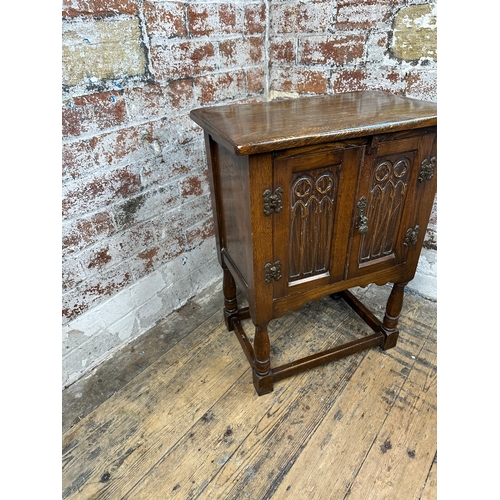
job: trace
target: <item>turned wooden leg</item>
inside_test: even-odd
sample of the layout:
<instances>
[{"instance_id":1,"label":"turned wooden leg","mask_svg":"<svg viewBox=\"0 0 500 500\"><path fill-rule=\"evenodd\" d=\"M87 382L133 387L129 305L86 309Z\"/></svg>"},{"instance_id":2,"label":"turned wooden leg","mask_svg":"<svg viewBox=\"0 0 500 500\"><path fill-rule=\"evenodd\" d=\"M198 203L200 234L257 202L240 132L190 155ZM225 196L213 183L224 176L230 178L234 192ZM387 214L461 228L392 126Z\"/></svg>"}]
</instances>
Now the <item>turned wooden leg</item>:
<instances>
[{"instance_id":1,"label":"turned wooden leg","mask_svg":"<svg viewBox=\"0 0 500 500\"><path fill-rule=\"evenodd\" d=\"M404 290L407 282L402 283L394 283L391 293L388 300L382 326L382 332L385 338L382 348L386 350L395 346L399 335L399 331L397 327L399 316L402 309L404 294Z\"/></svg>"},{"instance_id":2,"label":"turned wooden leg","mask_svg":"<svg viewBox=\"0 0 500 500\"><path fill-rule=\"evenodd\" d=\"M223 268L223 283L224 305L224 317L225 323L229 331L233 331L234 327L232 323L232 317L237 317L238 309L236 295L236 285L233 277L227 268Z\"/></svg>"},{"instance_id":3,"label":"turned wooden leg","mask_svg":"<svg viewBox=\"0 0 500 500\"><path fill-rule=\"evenodd\" d=\"M270 343L267 326L256 326L255 327L254 349L255 361L255 366L253 374L253 380L255 388L259 396L269 393L273 391L273 381L270 366Z\"/></svg>"}]
</instances>

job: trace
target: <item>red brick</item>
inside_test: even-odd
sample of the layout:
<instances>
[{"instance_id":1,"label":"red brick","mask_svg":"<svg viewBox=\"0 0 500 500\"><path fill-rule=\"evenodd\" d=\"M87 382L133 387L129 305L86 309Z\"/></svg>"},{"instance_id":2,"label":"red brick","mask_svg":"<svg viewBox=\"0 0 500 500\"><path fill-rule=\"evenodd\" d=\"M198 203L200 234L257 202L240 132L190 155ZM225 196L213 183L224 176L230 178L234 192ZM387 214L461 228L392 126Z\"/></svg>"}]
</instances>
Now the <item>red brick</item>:
<instances>
[{"instance_id":1,"label":"red brick","mask_svg":"<svg viewBox=\"0 0 500 500\"><path fill-rule=\"evenodd\" d=\"M212 210L210 194L206 193L188 200L175 210L172 211L160 221L155 221L156 231L158 241L163 241L171 232L176 233L184 233L192 227L198 225L201 221L205 220L212 215Z\"/></svg>"},{"instance_id":2,"label":"red brick","mask_svg":"<svg viewBox=\"0 0 500 500\"><path fill-rule=\"evenodd\" d=\"M270 57L271 61L282 62L295 62L296 56L295 39L274 39L270 45Z\"/></svg>"},{"instance_id":3,"label":"red brick","mask_svg":"<svg viewBox=\"0 0 500 500\"><path fill-rule=\"evenodd\" d=\"M181 182L181 188L182 196L186 198L190 196L194 196L199 195L203 193L203 188L202 181L199 176L190 176Z\"/></svg>"},{"instance_id":4,"label":"red brick","mask_svg":"<svg viewBox=\"0 0 500 500\"><path fill-rule=\"evenodd\" d=\"M62 314L63 322L68 321L74 318L88 310L90 308L90 304L82 299L80 290L78 288L74 288L67 293L63 295L62 300Z\"/></svg>"},{"instance_id":5,"label":"red brick","mask_svg":"<svg viewBox=\"0 0 500 500\"><path fill-rule=\"evenodd\" d=\"M193 82L192 79L181 79L179 80L175 80L168 83L166 89L166 93L169 99L169 104L175 109L182 109L190 107L194 104Z\"/></svg>"},{"instance_id":6,"label":"red brick","mask_svg":"<svg viewBox=\"0 0 500 500\"><path fill-rule=\"evenodd\" d=\"M222 41L220 44L221 64L222 67L239 67L257 64L263 61L263 46L264 40L260 37L248 37L250 38L231 39Z\"/></svg>"},{"instance_id":7,"label":"red brick","mask_svg":"<svg viewBox=\"0 0 500 500\"><path fill-rule=\"evenodd\" d=\"M272 77L271 85L271 89L280 91L291 92L306 93L325 94L328 90L328 80L323 70L317 70L306 68L298 68L291 66L273 68L271 73Z\"/></svg>"},{"instance_id":8,"label":"red brick","mask_svg":"<svg viewBox=\"0 0 500 500\"><path fill-rule=\"evenodd\" d=\"M87 221L73 221L70 223L63 224L62 229L62 252L63 256L81 249L93 241L93 235L91 234L90 227L81 227L82 222L89 222Z\"/></svg>"},{"instance_id":9,"label":"red brick","mask_svg":"<svg viewBox=\"0 0 500 500\"><path fill-rule=\"evenodd\" d=\"M294 3L280 3L271 5L271 24L272 28L275 33L302 33L325 32L329 27L332 19L331 12L331 1L305 1Z\"/></svg>"},{"instance_id":10,"label":"red brick","mask_svg":"<svg viewBox=\"0 0 500 500\"><path fill-rule=\"evenodd\" d=\"M63 101L62 116L63 136L75 136L94 131L98 131L125 123L126 121L126 112L124 99L120 92L114 92L110 91L86 96L76 97L69 101Z\"/></svg>"},{"instance_id":11,"label":"red brick","mask_svg":"<svg viewBox=\"0 0 500 500\"><path fill-rule=\"evenodd\" d=\"M191 225L199 221L200 217L198 213L194 214L191 209L191 206L199 206L199 200L193 200L193 202L188 202L179 207L164 214L160 217L150 222L154 228L154 232L156 239L160 244L160 248L162 252L165 247L169 248L168 252L177 254L179 246L182 251L185 247L185 241L184 234L187 226ZM168 243L172 238L176 238L172 245ZM202 195L201 199L204 200L206 197Z\"/></svg>"},{"instance_id":12,"label":"red brick","mask_svg":"<svg viewBox=\"0 0 500 500\"><path fill-rule=\"evenodd\" d=\"M148 1L144 1L144 14L146 29L149 36L155 36L168 38L179 37L185 37L187 34L184 18L184 4L177 2L169 2L155 3Z\"/></svg>"},{"instance_id":13,"label":"red brick","mask_svg":"<svg viewBox=\"0 0 500 500\"><path fill-rule=\"evenodd\" d=\"M184 112L178 113L172 118L159 120L151 122L151 136L157 138L165 152L170 149L174 149L181 145L186 144L193 140L200 138L200 127L190 118L188 109Z\"/></svg>"},{"instance_id":14,"label":"red brick","mask_svg":"<svg viewBox=\"0 0 500 500\"><path fill-rule=\"evenodd\" d=\"M195 196L201 196L209 191L208 178L208 171L204 170L203 172L199 174L191 175L183 179L180 184L181 192L183 198L189 198Z\"/></svg>"},{"instance_id":15,"label":"red brick","mask_svg":"<svg viewBox=\"0 0 500 500\"><path fill-rule=\"evenodd\" d=\"M261 34L265 32L266 24L266 11L265 4L263 3L260 5L251 5L245 6L245 30L247 34Z\"/></svg>"},{"instance_id":16,"label":"red brick","mask_svg":"<svg viewBox=\"0 0 500 500\"><path fill-rule=\"evenodd\" d=\"M117 266L105 274L99 273L82 282L67 294L63 296L63 301L62 315L66 320L70 320L96 305L102 302L107 298L115 294L129 285L132 281L132 275L127 264L121 266Z\"/></svg>"},{"instance_id":17,"label":"red brick","mask_svg":"<svg viewBox=\"0 0 500 500\"><path fill-rule=\"evenodd\" d=\"M88 141L78 141L76 142L63 144L62 149L62 175L63 181L71 179L75 179L95 169L96 167L93 153Z\"/></svg>"},{"instance_id":18,"label":"red brick","mask_svg":"<svg viewBox=\"0 0 500 500\"><path fill-rule=\"evenodd\" d=\"M237 33L240 31L237 25L237 14L235 6L228 3L224 3L219 5L219 34L226 34Z\"/></svg>"},{"instance_id":19,"label":"red brick","mask_svg":"<svg viewBox=\"0 0 500 500\"><path fill-rule=\"evenodd\" d=\"M203 152L203 146L198 142L190 141L184 145L180 145L171 150L164 153L164 159L150 159L141 164L141 174L142 182L145 187L161 184L165 184L171 181L177 177L184 176L191 171L204 168L206 164Z\"/></svg>"},{"instance_id":20,"label":"red brick","mask_svg":"<svg viewBox=\"0 0 500 500\"><path fill-rule=\"evenodd\" d=\"M342 71L335 77L334 89L335 93L351 91L367 90L366 78L368 77L366 69L355 69Z\"/></svg>"},{"instance_id":21,"label":"red brick","mask_svg":"<svg viewBox=\"0 0 500 500\"><path fill-rule=\"evenodd\" d=\"M195 85L200 96L200 103L204 105L226 99L244 95L246 91L246 80L244 70L219 74L214 74L195 78Z\"/></svg>"},{"instance_id":22,"label":"red brick","mask_svg":"<svg viewBox=\"0 0 500 500\"><path fill-rule=\"evenodd\" d=\"M114 202L118 199L127 197L139 191L141 187L140 182L140 177L136 171L130 167L122 167L109 172L99 174L86 179L77 185L64 189L62 206L63 212L63 217L68 218L89 212Z\"/></svg>"},{"instance_id":23,"label":"red brick","mask_svg":"<svg viewBox=\"0 0 500 500\"><path fill-rule=\"evenodd\" d=\"M155 225L151 220L137 224L113 235L113 240L109 243L113 246L113 251L121 256L122 259L128 259L135 256L146 248L154 246L155 242Z\"/></svg>"},{"instance_id":24,"label":"red brick","mask_svg":"<svg viewBox=\"0 0 500 500\"><path fill-rule=\"evenodd\" d=\"M115 14L137 14L139 9L137 0L63 0L62 5L62 17L64 18L73 17L81 15L91 15L93 16Z\"/></svg>"},{"instance_id":25,"label":"red brick","mask_svg":"<svg viewBox=\"0 0 500 500\"><path fill-rule=\"evenodd\" d=\"M394 2L391 0L374 0L363 2L348 0L343 2L339 0L336 19L335 28L339 30L354 30L358 29L365 30L375 27L387 22L390 18Z\"/></svg>"},{"instance_id":26,"label":"red brick","mask_svg":"<svg viewBox=\"0 0 500 500\"><path fill-rule=\"evenodd\" d=\"M159 245L146 249L135 256L130 262L130 266L135 280L140 279L148 274L153 270L177 257L186 251L185 238L179 234L172 234L171 232L168 239L162 242Z\"/></svg>"},{"instance_id":27,"label":"red brick","mask_svg":"<svg viewBox=\"0 0 500 500\"><path fill-rule=\"evenodd\" d=\"M159 249L160 248L156 247L140 253L138 254L138 258L143 260L144 262L144 270L146 273L154 269L154 260L158 253Z\"/></svg>"},{"instance_id":28,"label":"red brick","mask_svg":"<svg viewBox=\"0 0 500 500\"><path fill-rule=\"evenodd\" d=\"M185 144L178 146L168 153L168 161L171 166L172 171L177 175L191 171L200 171L206 169L206 164L205 153L202 142L194 141L190 141Z\"/></svg>"},{"instance_id":29,"label":"red brick","mask_svg":"<svg viewBox=\"0 0 500 500\"><path fill-rule=\"evenodd\" d=\"M187 250L185 242L185 238L182 234L168 231L168 237L160 242L158 258L159 263L165 263L170 261L183 253Z\"/></svg>"},{"instance_id":30,"label":"red brick","mask_svg":"<svg viewBox=\"0 0 500 500\"><path fill-rule=\"evenodd\" d=\"M218 31L219 24L217 4L190 4L187 8L187 22L189 33L194 36L204 36L211 35Z\"/></svg>"},{"instance_id":31,"label":"red brick","mask_svg":"<svg viewBox=\"0 0 500 500\"><path fill-rule=\"evenodd\" d=\"M259 93L263 92L264 88L264 73L263 68L256 68L254 69L250 69L246 71L247 77L247 89L249 93Z\"/></svg>"},{"instance_id":32,"label":"red brick","mask_svg":"<svg viewBox=\"0 0 500 500\"><path fill-rule=\"evenodd\" d=\"M107 264L113 260L111 255L109 253L109 246L105 245L104 247L96 249L92 249L90 259L85 264L88 269L95 269L100 270Z\"/></svg>"},{"instance_id":33,"label":"red brick","mask_svg":"<svg viewBox=\"0 0 500 500\"><path fill-rule=\"evenodd\" d=\"M300 63L312 63L329 64L333 63L340 64L344 64L354 62L362 57L365 44L365 36L361 35L348 35L344 36L320 36L307 38L301 41L299 52Z\"/></svg>"},{"instance_id":34,"label":"red brick","mask_svg":"<svg viewBox=\"0 0 500 500\"><path fill-rule=\"evenodd\" d=\"M213 237L215 233L213 218L211 218L196 227L190 229L186 234L186 239L189 249L197 246L207 239Z\"/></svg>"},{"instance_id":35,"label":"red brick","mask_svg":"<svg viewBox=\"0 0 500 500\"><path fill-rule=\"evenodd\" d=\"M75 258L70 258L68 259L63 259L62 266L62 288L63 292L70 290L85 279L85 276L81 268L79 259Z\"/></svg>"},{"instance_id":36,"label":"red brick","mask_svg":"<svg viewBox=\"0 0 500 500\"><path fill-rule=\"evenodd\" d=\"M437 75L436 71L430 71L414 70L407 73L406 90L405 94L410 97L433 101L437 100Z\"/></svg>"},{"instance_id":37,"label":"red brick","mask_svg":"<svg viewBox=\"0 0 500 500\"><path fill-rule=\"evenodd\" d=\"M124 93L124 98L127 105L128 111L132 120L142 120L154 118L166 114L167 108L168 100L164 94L160 84L150 84L143 87L139 87L127 90Z\"/></svg>"},{"instance_id":38,"label":"red brick","mask_svg":"<svg viewBox=\"0 0 500 500\"><path fill-rule=\"evenodd\" d=\"M228 3L223 3L219 4L213 3L195 3L187 6L187 22L189 33L193 36L205 36L238 33L240 30L237 24L237 12L236 7Z\"/></svg>"},{"instance_id":39,"label":"red brick","mask_svg":"<svg viewBox=\"0 0 500 500\"><path fill-rule=\"evenodd\" d=\"M190 40L180 42L167 46L157 47L153 46L150 50L152 66L159 80L178 79L196 75L200 73L212 71L215 69L217 61L215 54L215 48L213 42L207 41Z\"/></svg>"},{"instance_id":40,"label":"red brick","mask_svg":"<svg viewBox=\"0 0 500 500\"><path fill-rule=\"evenodd\" d=\"M143 158L145 153L144 144L144 136L152 137L151 126L149 123L135 127L130 127L109 133L91 137L89 141L95 156L96 162L99 166L106 166L120 163L128 159L134 159Z\"/></svg>"},{"instance_id":41,"label":"red brick","mask_svg":"<svg viewBox=\"0 0 500 500\"><path fill-rule=\"evenodd\" d=\"M91 215L89 219L92 226L93 232L96 237L108 236L114 232L114 227L112 219L111 214L107 212L101 212Z\"/></svg>"},{"instance_id":42,"label":"red brick","mask_svg":"<svg viewBox=\"0 0 500 500\"><path fill-rule=\"evenodd\" d=\"M92 215L74 220L70 222L65 222L62 227L62 244L63 255L65 255L78 251L95 242L102 237L111 235L115 231L111 215L107 212L99 212Z\"/></svg>"},{"instance_id":43,"label":"red brick","mask_svg":"<svg viewBox=\"0 0 500 500\"><path fill-rule=\"evenodd\" d=\"M408 0L361 0L363 1L357 0L337 0L337 6L342 7L355 7L360 4L369 5L374 5L385 6L389 4L403 4L408 2Z\"/></svg>"},{"instance_id":44,"label":"red brick","mask_svg":"<svg viewBox=\"0 0 500 500\"><path fill-rule=\"evenodd\" d=\"M335 93L342 92L365 90L380 90L398 94L404 90L405 83L404 80L404 73L402 74L397 70L390 69L386 70L378 68L374 70L358 69L341 71L335 78L333 88Z\"/></svg>"}]
</instances>

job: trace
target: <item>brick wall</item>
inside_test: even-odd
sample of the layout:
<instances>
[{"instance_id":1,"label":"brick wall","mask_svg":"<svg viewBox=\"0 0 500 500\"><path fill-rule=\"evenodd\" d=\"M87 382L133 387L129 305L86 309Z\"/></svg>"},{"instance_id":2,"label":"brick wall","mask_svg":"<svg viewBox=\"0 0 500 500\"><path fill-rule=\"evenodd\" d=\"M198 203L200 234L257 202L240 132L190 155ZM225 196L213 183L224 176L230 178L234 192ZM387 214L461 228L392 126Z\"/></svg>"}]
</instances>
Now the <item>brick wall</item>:
<instances>
[{"instance_id":1,"label":"brick wall","mask_svg":"<svg viewBox=\"0 0 500 500\"><path fill-rule=\"evenodd\" d=\"M281 1L272 0L202 1L112 0L63 0L62 18L63 96L62 104L63 320L63 384L68 384L171 312L220 276L215 250L202 132L189 118L190 109L225 102L238 102L371 88L435 101L436 95L435 2L393 0ZM435 225L428 229L428 241L435 245Z\"/></svg>"},{"instance_id":2,"label":"brick wall","mask_svg":"<svg viewBox=\"0 0 500 500\"><path fill-rule=\"evenodd\" d=\"M270 74L269 83L271 96L278 96L284 92L293 95L308 93L334 93L355 90L374 89L429 100L436 100L436 3L430 2L403 0L317 0L307 1L285 0L270 2L270 57Z\"/></svg>"}]
</instances>

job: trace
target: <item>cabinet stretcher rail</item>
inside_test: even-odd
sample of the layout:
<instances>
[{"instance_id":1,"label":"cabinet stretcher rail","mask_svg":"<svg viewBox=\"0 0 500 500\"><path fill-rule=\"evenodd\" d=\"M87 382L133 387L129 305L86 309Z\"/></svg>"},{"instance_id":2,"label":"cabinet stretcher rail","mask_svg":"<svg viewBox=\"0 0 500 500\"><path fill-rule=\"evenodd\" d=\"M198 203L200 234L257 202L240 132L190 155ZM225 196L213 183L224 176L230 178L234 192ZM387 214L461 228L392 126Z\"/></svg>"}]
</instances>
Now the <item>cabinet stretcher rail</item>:
<instances>
[{"instance_id":1,"label":"cabinet stretcher rail","mask_svg":"<svg viewBox=\"0 0 500 500\"><path fill-rule=\"evenodd\" d=\"M383 345L384 340L384 336L381 328L382 322L376 318L372 312L363 304L349 291L343 291L338 294L360 317L375 333L359 339L351 341L335 347L316 353L270 369L270 372L274 382L276 382L310 369L370 348ZM238 312L231 320L234 331L252 369L255 367L255 354L251 343L244 330L241 321L250 318L249 308L242 308Z\"/></svg>"}]
</instances>

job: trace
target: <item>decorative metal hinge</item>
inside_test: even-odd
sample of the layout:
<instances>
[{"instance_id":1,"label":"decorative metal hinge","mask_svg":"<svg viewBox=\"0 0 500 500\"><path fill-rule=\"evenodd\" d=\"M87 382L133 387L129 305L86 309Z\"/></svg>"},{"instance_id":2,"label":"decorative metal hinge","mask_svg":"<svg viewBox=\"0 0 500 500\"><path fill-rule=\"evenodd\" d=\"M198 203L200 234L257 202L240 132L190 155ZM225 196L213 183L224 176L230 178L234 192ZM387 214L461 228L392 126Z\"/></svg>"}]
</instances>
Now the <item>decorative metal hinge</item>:
<instances>
[{"instance_id":1,"label":"decorative metal hinge","mask_svg":"<svg viewBox=\"0 0 500 500\"><path fill-rule=\"evenodd\" d=\"M357 205L358 211L358 215L355 226L360 234L366 234L368 231L368 219L365 215L365 210L367 206L367 201L366 197L362 197L359 201Z\"/></svg>"},{"instance_id":2,"label":"decorative metal hinge","mask_svg":"<svg viewBox=\"0 0 500 500\"><path fill-rule=\"evenodd\" d=\"M411 245L415 245L417 242L419 230L420 228L418 224L414 228L410 228L407 230L404 242L404 246L407 247Z\"/></svg>"},{"instance_id":3,"label":"decorative metal hinge","mask_svg":"<svg viewBox=\"0 0 500 500\"><path fill-rule=\"evenodd\" d=\"M433 158L427 159L427 158L422 161L420 173L418 179L421 183L425 180L429 180L433 178L435 166L437 161L436 157L431 157Z\"/></svg>"},{"instance_id":4,"label":"decorative metal hinge","mask_svg":"<svg viewBox=\"0 0 500 500\"><path fill-rule=\"evenodd\" d=\"M264 204L264 213L267 215L272 215L273 211L277 213L281 212L283 208L282 203L283 189L280 187L278 187L273 194L271 190L267 189L263 192Z\"/></svg>"},{"instance_id":5,"label":"decorative metal hinge","mask_svg":"<svg viewBox=\"0 0 500 500\"><path fill-rule=\"evenodd\" d=\"M265 282L270 284L272 280L278 281L281 277L281 263L279 260L274 263L267 263L265 266Z\"/></svg>"}]
</instances>

